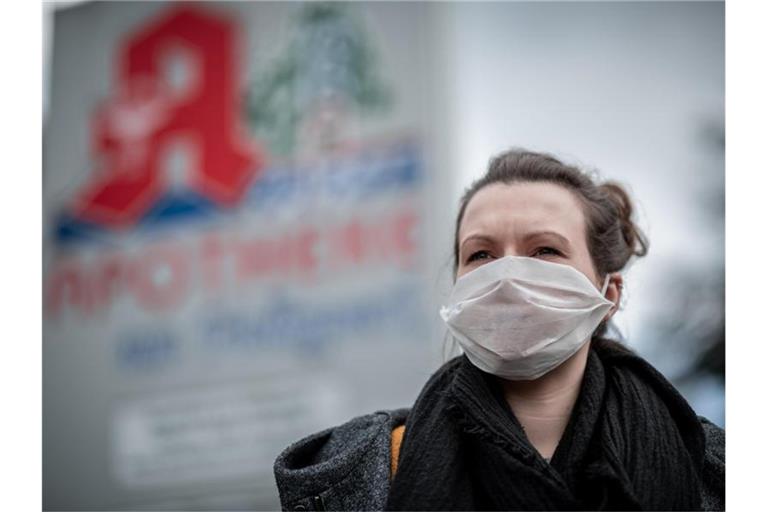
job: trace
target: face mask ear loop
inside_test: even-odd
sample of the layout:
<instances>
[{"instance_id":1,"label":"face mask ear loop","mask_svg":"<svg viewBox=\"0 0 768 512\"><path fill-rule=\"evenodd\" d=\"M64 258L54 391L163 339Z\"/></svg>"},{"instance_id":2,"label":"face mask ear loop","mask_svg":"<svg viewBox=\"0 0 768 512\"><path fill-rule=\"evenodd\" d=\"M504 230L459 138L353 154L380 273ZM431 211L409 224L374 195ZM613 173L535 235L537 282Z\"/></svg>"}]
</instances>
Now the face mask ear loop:
<instances>
[{"instance_id":1,"label":"face mask ear loop","mask_svg":"<svg viewBox=\"0 0 768 512\"><path fill-rule=\"evenodd\" d=\"M605 278L603 286L601 291L601 295L604 297L610 283L610 274L607 274Z\"/></svg>"}]
</instances>

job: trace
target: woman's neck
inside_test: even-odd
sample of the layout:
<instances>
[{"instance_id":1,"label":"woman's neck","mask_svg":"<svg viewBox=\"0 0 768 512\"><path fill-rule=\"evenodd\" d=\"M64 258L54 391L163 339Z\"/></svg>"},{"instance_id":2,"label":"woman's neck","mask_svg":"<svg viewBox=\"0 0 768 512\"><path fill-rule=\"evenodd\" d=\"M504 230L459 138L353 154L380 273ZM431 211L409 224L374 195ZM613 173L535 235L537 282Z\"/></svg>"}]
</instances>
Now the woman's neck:
<instances>
[{"instance_id":1,"label":"woman's neck","mask_svg":"<svg viewBox=\"0 0 768 512\"><path fill-rule=\"evenodd\" d=\"M552 457L565 429L578 396L586 364L590 342L588 342L576 353L558 367L538 379L530 381L512 381L500 379L506 400L523 428L530 442L544 458L548 459Z\"/></svg>"}]
</instances>

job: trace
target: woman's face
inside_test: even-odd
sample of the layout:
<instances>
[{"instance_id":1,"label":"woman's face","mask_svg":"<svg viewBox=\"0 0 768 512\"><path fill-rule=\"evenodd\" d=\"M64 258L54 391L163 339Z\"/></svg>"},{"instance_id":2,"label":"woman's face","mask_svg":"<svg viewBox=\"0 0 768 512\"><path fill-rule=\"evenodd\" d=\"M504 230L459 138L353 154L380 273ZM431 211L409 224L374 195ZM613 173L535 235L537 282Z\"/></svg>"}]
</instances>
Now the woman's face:
<instances>
[{"instance_id":1,"label":"woman's face","mask_svg":"<svg viewBox=\"0 0 768 512\"><path fill-rule=\"evenodd\" d=\"M572 266L587 276L598 289L602 289L603 279L596 274L587 244L586 220L580 203L576 196L564 187L548 182L523 182L511 184L496 183L483 188L474 195L467 206L459 231L459 258L457 270L457 278L486 263L505 256L518 256L531 257ZM613 274L606 298L618 304L622 276Z\"/></svg>"}]
</instances>

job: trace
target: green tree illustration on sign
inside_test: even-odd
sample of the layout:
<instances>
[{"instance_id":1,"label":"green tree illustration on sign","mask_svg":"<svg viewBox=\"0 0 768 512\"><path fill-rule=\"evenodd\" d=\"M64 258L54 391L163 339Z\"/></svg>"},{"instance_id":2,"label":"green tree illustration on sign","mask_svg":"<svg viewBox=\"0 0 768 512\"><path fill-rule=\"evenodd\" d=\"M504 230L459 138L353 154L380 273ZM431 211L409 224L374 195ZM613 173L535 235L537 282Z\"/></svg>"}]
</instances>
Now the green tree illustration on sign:
<instances>
[{"instance_id":1,"label":"green tree illustration on sign","mask_svg":"<svg viewBox=\"0 0 768 512\"><path fill-rule=\"evenodd\" d=\"M360 23L355 20L349 11L350 7L341 3L311 2L303 5L296 15L294 37L284 52L250 84L247 93L247 118L256 135L266 143L274 156L287 156L294 152L302 127L309 125L309 132L320 138L320 146L331 147L337 141L339 129L345 117L385 112L392 104L392 94L376 74L374 54Z\"/></svg>"}]
</instances>

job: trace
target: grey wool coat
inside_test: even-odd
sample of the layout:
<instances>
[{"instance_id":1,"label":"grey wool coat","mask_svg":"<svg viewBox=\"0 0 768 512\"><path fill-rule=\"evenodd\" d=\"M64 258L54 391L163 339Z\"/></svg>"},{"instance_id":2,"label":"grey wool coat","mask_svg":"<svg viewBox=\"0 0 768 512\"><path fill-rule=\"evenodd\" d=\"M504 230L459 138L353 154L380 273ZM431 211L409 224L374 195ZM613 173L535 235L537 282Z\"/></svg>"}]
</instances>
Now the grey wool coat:
<instances>
[{"instance_id":1,"label":"grey wool coat","mask_svg":"<svg viewBox=\"0 0 768 512\"><path fill-rule=\"evenodd\" d=\"M274 464L274 472L283 510L303 511L314 510L383 510L389 493L391 465L391 432L395 427L405 423L409 408L376 412L355 418L339 426L330 428L305 438L289 446L279 455ZM724 510L725 436L724 431L704 418L700 418L706 437L706 449L703 479L702 504L705 510Z\"/></svg>"}]
</instances>

